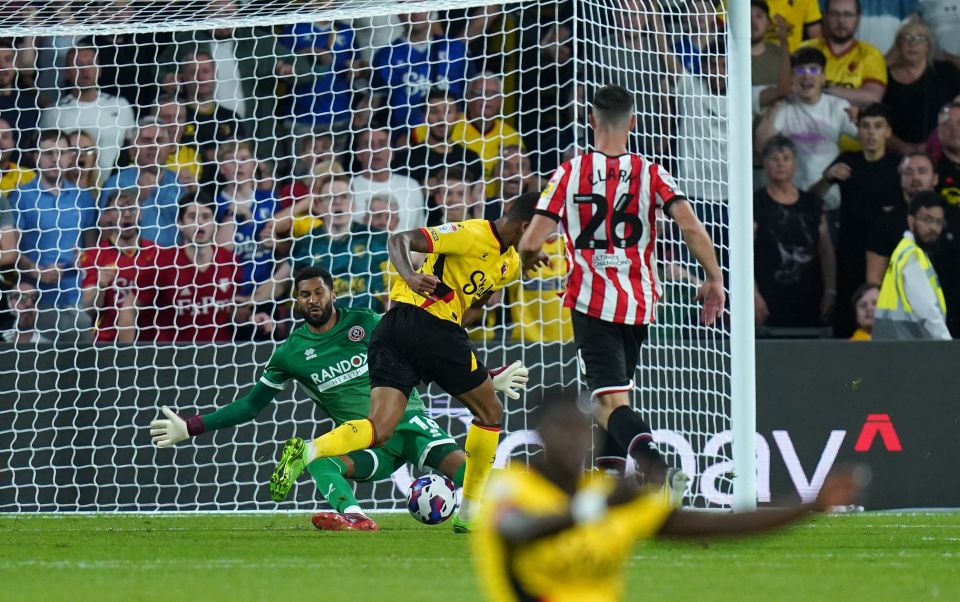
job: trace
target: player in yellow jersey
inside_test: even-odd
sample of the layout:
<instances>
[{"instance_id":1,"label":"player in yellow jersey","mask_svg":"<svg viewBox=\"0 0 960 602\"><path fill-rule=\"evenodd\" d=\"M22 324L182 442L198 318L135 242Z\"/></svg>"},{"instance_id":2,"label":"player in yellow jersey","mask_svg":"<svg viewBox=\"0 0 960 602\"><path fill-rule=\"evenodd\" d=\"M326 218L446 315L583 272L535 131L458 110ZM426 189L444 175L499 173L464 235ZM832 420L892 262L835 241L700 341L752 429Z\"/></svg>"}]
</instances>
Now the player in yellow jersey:
<instances>
[{"instance_id":1,"label":"player in yellow jersey","mask_svg":"<svg viewBox=\"0 0 960 602\"><path fill-rule=\"evenodd\" d=\"M397 233L388 240L388 252L399 277L389 294L393 305L374 330L367 354L372 395L368 419L349 421L306 444L298 438L288 441L270 483L287 486L317 457L340 456L356 450L382 445L393 433L404 412L411 390L421 382L434 382L474 413L464 446L466 460L461 507L453 522L455 532L469 532L495 457L504 406L494 392L490 374L478 358L463 326L480 316L484 304L494 292L518 278L521 266L515 247L532 218L540 194L530 192L515 199L504 217L494 221L478 219ZM515 371L518 384L526 383L526 369L517 361L506 369ZM411 251L428 254L422 266L415 271L410 258Z\"/></svg>"},{"instance_id":2,"label":"player in yellow jersey","mask_svg":"<svg viewBox=\"0 0 960 602\"><path fill-rule=\"evenodd\" d=\"M696 537L762 532L795 521L808 514L851 503L860 489L853 472L836 473L826 479L815 502L791 507L733 514L719 514L676 510L665 503L662 494L637 488L635 479L588 478L582 468L592 441L591 421L573 399L562 394L545 398L538 408L538 429L544 453L535 455L528 470L510 467L492 478L472 542L478 578L491 601L502 602L545 600L552 602L605 602L623 599L623 567L638 540L657 536Z\"/></svg>"}]
</instances>

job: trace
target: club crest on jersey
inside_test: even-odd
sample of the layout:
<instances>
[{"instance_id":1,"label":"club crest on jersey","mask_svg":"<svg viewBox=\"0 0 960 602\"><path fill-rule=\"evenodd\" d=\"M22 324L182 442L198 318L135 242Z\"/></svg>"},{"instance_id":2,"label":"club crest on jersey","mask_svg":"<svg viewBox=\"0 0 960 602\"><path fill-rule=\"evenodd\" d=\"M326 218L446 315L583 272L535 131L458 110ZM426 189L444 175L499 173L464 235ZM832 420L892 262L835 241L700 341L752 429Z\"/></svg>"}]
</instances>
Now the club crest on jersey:
<instances>
[{"instance_id":1,"label":"club crest on jersey","mask_svg":"<svg viewBox=\"0 0 960 602\"><path fill-rule=\"evenodd\" d=\"M317 354L316 350L312 348L309 348L304 351L305 360L311 360L315 358L316 358Z\"/></svg>"},{"instance_id":2,"label":"club crest on jersey","mask_svg":"<svg viewBox=\"0 0 960 602\"><path fill-rule=\"evenodd\" d=\"M358 342L362 340L365 335L365 331L363 327L359 326L354 326L349 330L348 335L348 339L353 342Z\"/></svg>"}]
</instances>

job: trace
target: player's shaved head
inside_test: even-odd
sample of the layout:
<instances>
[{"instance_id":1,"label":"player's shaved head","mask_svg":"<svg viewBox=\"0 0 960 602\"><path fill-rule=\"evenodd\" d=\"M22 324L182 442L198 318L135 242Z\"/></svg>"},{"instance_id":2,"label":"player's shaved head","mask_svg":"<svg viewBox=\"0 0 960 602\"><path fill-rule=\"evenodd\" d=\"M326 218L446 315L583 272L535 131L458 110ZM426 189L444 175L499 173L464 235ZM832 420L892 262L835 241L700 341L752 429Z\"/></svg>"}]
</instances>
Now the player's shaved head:
<instances>
[{"instance_id":1,"label":"player's shaved head","mask_svg":"<svg viewBox=\"0 0 960 602\"><path fill-rule=\"evenodd\" d=\"M575 485L582 473L587 451L592 443L592 435L591 420L589 414L589 403L583 404L575 391L567 390L547 389L536 410L535 421L544 448L543 469L555 478Z\"/></svg>"},{"instance_id":2,"label":"player's shaved head","mask_svg":"<svg viewBox=\"0 0 960 602\"><path fill-rule=\"evenodd\" d=\"M627 123L634 110L634 99L632 94L623 87L616 85L606 85L597 91L593 100L592 108L598 127L622 127Z\"/></svg>"},{"instance_id":3,"label":"player's shaved head","mask_svg":"<svg viewBox=\"0 0 960 602\"><path fill-rule=\"evenodd\" d=\"M530 193L526 193L515 198L511 203L506 215L509 220L521 222L530 222L533 218L540 195L537 191Z\"/></svg>"}]
</instances>

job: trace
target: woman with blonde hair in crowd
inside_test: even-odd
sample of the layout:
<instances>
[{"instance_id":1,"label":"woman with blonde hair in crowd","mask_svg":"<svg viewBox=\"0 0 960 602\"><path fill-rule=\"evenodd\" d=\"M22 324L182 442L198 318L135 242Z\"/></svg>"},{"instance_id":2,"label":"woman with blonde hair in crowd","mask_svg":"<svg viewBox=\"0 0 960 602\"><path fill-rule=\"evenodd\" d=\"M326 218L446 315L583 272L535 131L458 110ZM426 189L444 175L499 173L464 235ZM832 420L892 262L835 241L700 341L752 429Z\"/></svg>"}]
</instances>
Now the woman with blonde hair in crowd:
<instances>
[{"instance_id":1,"label":"woman with blonde hair in crowd","mask_svg":"<svg viewBox=\"0 0 960 602\"><path fill-rule=\"evenodd\" d=\"M923 152L928 138L935 129L939 110L960 93L960 70L953 63L934 59L936 52L933 34L927 24L919 17L911 17L905 21L897 33L894 44L888 55L888 85L882 102L891 108L893 136L889 143L890 147L902 153Z\"/></svg>"}]
</instances>

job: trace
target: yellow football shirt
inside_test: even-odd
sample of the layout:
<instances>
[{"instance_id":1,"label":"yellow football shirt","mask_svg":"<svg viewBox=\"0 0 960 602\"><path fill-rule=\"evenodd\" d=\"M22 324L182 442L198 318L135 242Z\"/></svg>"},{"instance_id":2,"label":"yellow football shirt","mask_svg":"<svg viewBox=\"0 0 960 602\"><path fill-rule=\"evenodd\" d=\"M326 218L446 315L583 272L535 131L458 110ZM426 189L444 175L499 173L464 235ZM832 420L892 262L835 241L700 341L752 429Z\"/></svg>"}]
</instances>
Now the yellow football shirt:
<instances>
[{"instance_id":1,"label":"yellow football shirt","mask_svg":"<svg viewBox=\"0 0 960 602\"><path fill-rule=\"evenodd\" d=\"M774 44L780 44L777 36L775 27L776 23L775 16L780 14L789 25L788 42L788 47L791 54L803 41L804 27L819 23L822 19L821 9L817 0L767 0L772 25L767 34L767 40Z\"/></svg>"},{"instance_id":2,"label":"yellow football shirt","mask_svg":"<svg viewBox=\"0 0 960 602\"><path fill-rule=\"evenodd\" d=\"M565 250L565 236L559 235L544 244L543 251L552 259L549 266L539 268L530 274L529 278L515 283L509 290L511 302L510 306L513 323L512 338L518 340L553 342L566 342L572 340L573 336L570 309L563 306L563 295L567 270Z\"/></svg>"},{"instance_id":3,"label":"yellow football shirt","mask_svg":"<svg viewBox=\"0 0 960 602\"><path fill-rule=\"evenodd\" d=\"M36 170L22 167L15 163L11 162L9 168L2 170L2 175L0 175L0 193L5 194L17 188L23 184L27 184L35 178L37 174Z\"/></svg>"},{"instance_id":4,"label":"yellow football shirt","mask_svg":"<svg viewBox=\"0 0 960 602\"><path fill-rule=\"evenodd\" d=\"M202 174L202 166L198 158L198 151L193 147L189 145L178 145L175 152L171 152L168 157L165 166L178 174L183 169L189 172L199 181Z\"/></svg>"},{"instance_id":5,"label":"yellow football shirt","mask_svg":"<svg viewBox=\"0 0 960 602\"><path fill-rule=\"evenodd\" d=\"M887 71L884 57L877 48L866 42L858 40L845 52L840 55L834 55L826 41L822 39L805 41L801 46L815 48L823 52L827 59L825 74L827 87L833 86L851 88L859 88L868 82L875 82L885 86L887 82Z\"/></svg>"},{"instance_id":6,"label":"yellow football shirt","mask_svg":"<svg viewBox=\"0 0 960 602\"><path fill-rule=\"evenodd\" d=\"M474 558L478 577L490 600L497 602L528 600L549 600L553 602L609 602L623 597L623 566L638 540L651 537L658 532L672 511L660 495L643 495L626 504L612 508L603 519L595 523L580 525L526 544L511 547L497 533L496 522L505 511L514 510L531 515L554 515L566 512L571 498L534 469L524 472L516 468L509 468L493 475L488 485L478 528L472 539ZM582 486L596 486L596 482Z\"/></svg>"},{"instance_id":7,"label":"yellow football shirt","mask_svg":"<svg viewBox=\"0 0 960 602\"><path fill-rule=\"evenodd\" d=\"M428 254L418 272L435 275L440 282L430 298L426 298L411 289L402 278L396 279L390 293L390 300L414 305L441 319L461 324L464 312L487 293L505 287L519 276L520 268L519 256L515 248L504 244L493 221L476 219L420 229L427 242Z\"/></svg>"},{"instance_id":8,"label":"yellow football shirt","mask_svg":"<svg viewBox=\"0 0 960 602\"><path fill-rule=\"evenodd\" d=\"M450 136L450 140L462 144L479 156L483 164L486 198L492 198L499 193L496 172L502 154L500 149L510 146L518 146L523 148L522 138L516 130L502 119L497 119L488 131L482 133L468 121L464 118L454 124ZM425 140L427 135L427 125L420 125L413 130L413 142L419 142Z\"/></svg>"}]
</instances>

